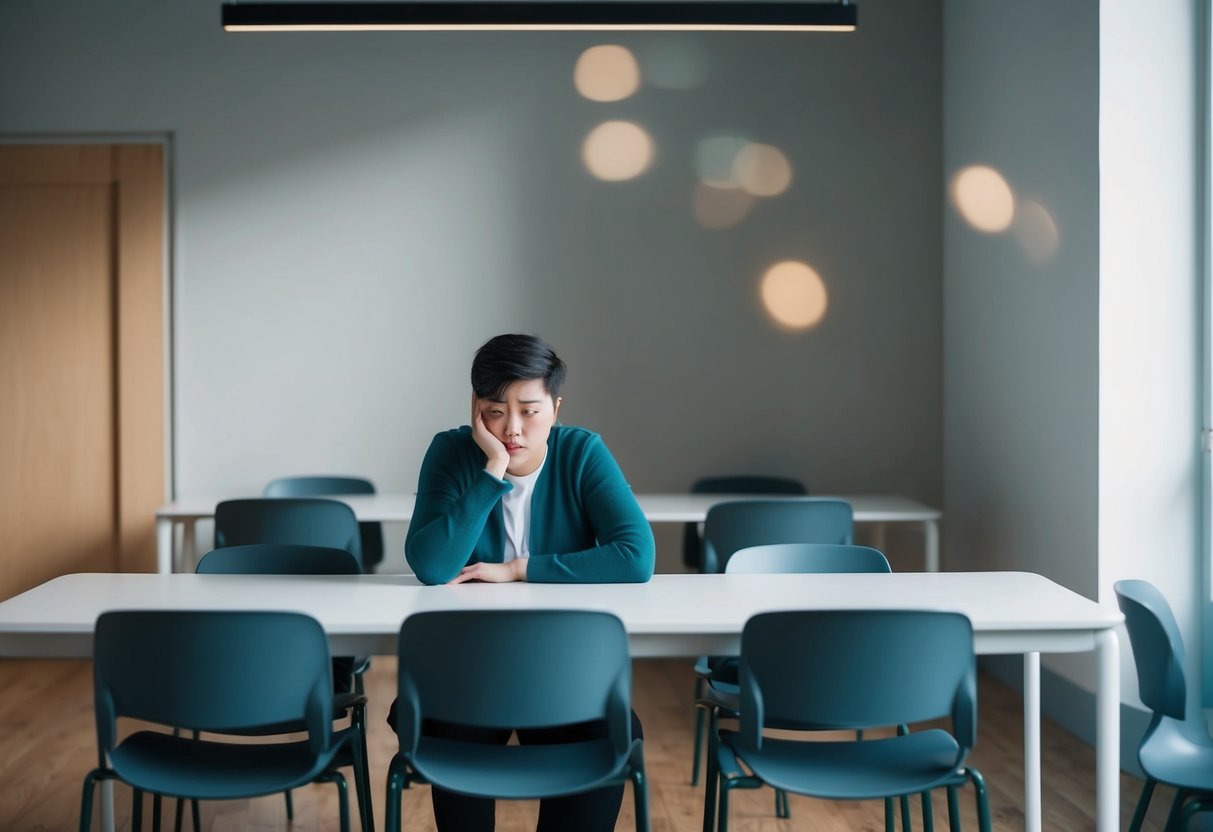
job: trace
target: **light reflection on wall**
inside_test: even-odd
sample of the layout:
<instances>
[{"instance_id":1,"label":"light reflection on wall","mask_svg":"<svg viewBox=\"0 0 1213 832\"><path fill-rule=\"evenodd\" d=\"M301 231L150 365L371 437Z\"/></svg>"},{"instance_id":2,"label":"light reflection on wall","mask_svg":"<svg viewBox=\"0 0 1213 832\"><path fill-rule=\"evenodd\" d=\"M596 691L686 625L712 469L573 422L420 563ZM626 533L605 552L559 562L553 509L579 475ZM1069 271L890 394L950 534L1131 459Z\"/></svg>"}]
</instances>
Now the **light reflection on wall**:
<instances>
[{"instance_id":1,"label":"light reflection on wall","mask_svg":"<svg viewBox=\"0 0 1213 832\"><path fill-rule=\"evenodd\" d=\"M823 280L812 267L801 261L789 260L777 263L769 268L761 279L760 290L763 303L768 313L776 323L790 329L801 330L809 329L817 325L825 315L828 305L828 294Z\"/></svg>"},{"instance_id":2,"label":"light reflection on wall","mask_svg":"<svg viewBox=\"0 0 1213 832\"><path fill-rule=\"evenodd\" d=\"M1050 212L1040 203L1032 200L1022 200L1017 207L1013 232L1029 260L1036 265L1044 265L1056 255L1060 242L1060 235L1056 224Z\"/></svg>"},{"instance_id":3,"label":"light reflection on wall","mask_svg":"<svg viewBox=\"0 0 1213 832\"><path fill-rule=\"evenodd\" d=\"M733 164L734 175L740 186L754 196L771 197L781 194L788 188L792 180L792 168L785 154L778 148L768 144L749 143L738 152Z\"/></svg>"},{"instance_id":4,"label":"light reflection on wall","mask_svg":"<svg viewBox=\"0 0 1213 832\"><path fill-rule=\"evenodd\" d=\"M631 51L621 45L605 44L592 47L584 51L577 60L574 70L574 84L580 94L589 100L601 102L612 102L626 99L637 91L641 82L641 75L638 63Z\"/></svg>"},{"instance_id":5,"label":"light reflection on wall","mask_svg":"<svg viewBox=\"0 0 1213 832\"><path fill-rule=\"evenodd\" d=\"M655 154L654 142L647 132L637 124L625 121L607 121L592 129L582 144L582 159L588 171L596 178L607 181L621 181L631 179L643 173L652 164Z\"/></svg>"},{"instance_id":6,"label":"light reflection on wall","mask_svg":"<svg viewBox=\"0 0 1213 832\"><path fill-rule=\"evenodd\" d=\"M733 227L745 219L757 200L754 196L740 188L725 188L699 183L696 188L693 203L693 211L696 221L705 228L719 230Z\"/></svg>"},{"instance_id":7,"label":"light reflection on wall","mask_svg":"<svg viewBox=\"0 0 1213 832\"><path fill-rule=\"evenodd\" d=\"M1015 215L1015 199L1010 187L1002 175L993 168L982 165L973 165L960 170L953 178L951 192L953 200L961 216L975 229L988 233L999 233L1010 227Z\"/></svg>"},{"instance_id":8,"label":"light reflection on wall","mask_svg":"<svg viewBox=\"0 0 1213 832\"><path fill-rule=\"evenodd\" d=\"M737 135L714 135L698 141L695 152L695 169L698 179L704 184L720 188L735 188L739 186L736 175L735 163L742 150L750 143L747 138Z\"/></svg>"}]
</instances>

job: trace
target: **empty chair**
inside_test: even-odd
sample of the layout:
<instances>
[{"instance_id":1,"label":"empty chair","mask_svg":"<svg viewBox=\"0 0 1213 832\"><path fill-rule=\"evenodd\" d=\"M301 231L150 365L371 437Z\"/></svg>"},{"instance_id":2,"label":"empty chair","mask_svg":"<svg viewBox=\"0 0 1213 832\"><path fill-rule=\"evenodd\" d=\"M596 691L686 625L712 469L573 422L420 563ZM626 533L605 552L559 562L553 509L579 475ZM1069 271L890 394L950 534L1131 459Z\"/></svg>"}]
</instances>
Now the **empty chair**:
<instances>
[{"instance_id":1,"label":"empty chair","mask_svg":"<svg viewBox=\"0 0 1213 832\"><path fill-rule=\"evenodd\" d=\"M728 561L737 550L758 545L792 543L850 544L853 536L853 511L849 503L833 498L762 499L730 501L714 505L705 517L702 572L725 572ZM694 700L703 697L705 680L714 676L729 682L735 681L733 666L719 658L703 656L697 661ZM704 728L703 710L696 713L695 739L691 784L698 783Z\"/></svg>"},{"instance_id":2,"label":"empty chair","mask_svg":"<svg viewBox=\"0 0 1213 832\"><path fill-rule=\"evenodd\" d=\"M154 793L157 825L161 795L207 800L249 798L295 788L317 780L335 783L339 792L340 830L348 832L348 800L344 776L332 769L340 751L358 748L360 725L333 731L333 698L328 640L319 623L304 614L287 612L185 611L111 611L98 617L94 641L94 685L99 764L84 780L80 832L90 828L94 787L98 780L119 779L134 788L133 829L140 827L143 792ZM307 732L305 740L230 743L141 729L118 742L120 718L136 719L197 732L249 732L272 725L299 724ZM352 753L357 779L365 776L358 753Z\"/></svg>"},{"instance_id":3,"label":"empty chair","mask_svg":"<svg viewBox=\"0 0 1213 832\"><path fill-rule=\"evenodd\" d=\"M274 479L268 483L263 491L263 497L312 497L316 496L374 494L376 490L372 482L364 478L341 476L293 476ZM384 557L384 540L381 522L359 522L362 566L366 573L373 572Z\"/></svg>"},{"instance_id":4,"label":"empty chair","mask_svg":"<svg viewBox=\"0 0 1213 832\"><path fill-rule=\"evenodd\" d=\"M350 507L338 501L316 498L263 498L227 500L216 505L214 524L215 549L239 545L272 543L309 545L344 549L352 554L362 567L361 533L356 517Z\"/></svg>"},{"instance_id":5,"label":"empty chair","mask_svg":"<svg viewBox=\"0 0 1213 832\"><path fill-rule=\"evenodd\" d=\"M1197 812L1213 809L1213 744L1200 709L1186 709L1187 698L1184 644L1168 601L1155 586L1143 580L1121 580L1114 587L1132 646L1142 702L1154 713L1138 749L1138 758L1146 779L1129 831L1141 830L1155 786L1160 782L1177 788L1166 828L1187 829L1189 819Z\"/></svg>"},{"instance_id":6,"label":"empty chair","mask_svg":"<svg viewBox=\"0 0 1213 832\"><path fill-rule=\"evenodd\" d=\"M809 494L806 488L800 481L788 478L760 475L736 475L732 476L706 477L698 479L692 485L690 493L734 494L756 494L800 496ZM702 571L702 537L698 523L687 523L684 528L683 551L683 562L685 566L697 568Z\"/></svg>"},{"instance_id":7,"label":"empty chair","mask_svg":"<svg viewBox=\"0 0 1213 832\"><path fill-rule=\"evenodd\" d=\"M817 543L850 544L853 538L853 512L849 503L838 499L805 497L801 498L740 500L721 503L710 507L704 524L703 571L709 573L723 572L730 556L741 548L776 543Z\"/></svg>"},{"instance_id":8,"label":"empty chair","mask_svg":"<svg viewBox=\"0 0 1213 832\"><path fill-rule=\"evenodd\" d=\"M984 780L965 761L977 738L976 675L972 628L966 616L946 611L783 611L753 616L743 629L740 659L738 731L719 731L715 753L710 755L703 829L727 830L729 791L768 785L792 793L837 800L886 799L947 787L951 828L958 829L956 787L972 781L976 791L978 819L982 832L990 828ZM801 741L764 736L763 728L811 724L815 729L850 730L915 723L950 716L951 731L936 728L875 739Z\"/></svg>"},{"instance_id":9,"label":"empty chair","mask_svg":"<svg viewBox=\"0 0 1213 832\"><path fill-rule=\"evenodd\" d=\"M354 556L344 549L286 544L252 544L212 550L201 559L196 570L197 574L288 575L340 575L361 574L360 566ZM351 721L360 726L359 743L354 750L360 756L362 771L369 771L369 758L366 742L366 698L363 694L362 675L369 666L369 658L334 657L332 663L335 697L335 712L343 715L348 711ZM372 803L368 780L357 781L359 803L364 829L369 828ZM289 790L286 794L287 817L293 819L293 805ZM350 693L350 676L352 672L358 681ZM279 732L284 733L300 729L288 726Z\"/></svg>"},{"instance_id":10,"label":"empty chair","mask_svg":"<svg viewBox=\"0 0 1213 832\"><path fill-rule=\"evenodd\" d=\"M843 544L789 543L749 547L735 552L726 564L726 574L779 573L889 573L892 569L882 552L869 547ZM738 711L737 657L719 658L710 666L705 657L695 666L699 682L697 705L700 709L697 713L692 785L696 784L704 735L713 737L719 717L734 718ZM779 791L776 800L777 815L789 817L786 795ZM704 725L704 712L709 714L708 725Z\"/></svg>"},{"instance_id":11,"label":"empty chair","mask_svg":"<svg viewBox=\"0 0 1213 832\"><path fill-rule=\"evenodd\" d=\"M551 798L583 793L629 781L633 783L637 829L648 830L647 788L641 739L632 737L630 667L627 637L620 619L608 613L582 610L528 610L462 611L416 613L405 620L400 631L397 727L399 751L389 766L386 830L400 832L401 790L416 781L466 796L501 799ZM424 719L482 729L542 729L604 719L608 736L561 744L493 745L434 737L421 733Z\"/></svg>"}]
</instances>

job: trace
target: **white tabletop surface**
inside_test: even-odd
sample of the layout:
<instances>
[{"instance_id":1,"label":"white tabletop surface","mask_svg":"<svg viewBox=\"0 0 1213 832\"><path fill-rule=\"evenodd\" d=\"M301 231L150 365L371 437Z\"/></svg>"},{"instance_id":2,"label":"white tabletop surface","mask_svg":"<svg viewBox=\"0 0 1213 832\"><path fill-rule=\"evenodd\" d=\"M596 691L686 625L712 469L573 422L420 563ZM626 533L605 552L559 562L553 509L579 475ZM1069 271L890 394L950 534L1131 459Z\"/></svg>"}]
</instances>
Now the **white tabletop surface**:
<instances>
[{"instance_id":1,"label":"white tabletop surface","mask_svg":"<svg viewBox=\"0 0 1213 832\"><path fill-rule=\"evenodd\" d=\"M316 616L329 634L335 651L393 654L401 621L412 612L442 609L581 608L609 610L622 618L636 656L737 652L743 622L757 612L786 609L943 609L963 612L973 621L979 653L1092 650L1092 635L1123 620L1118 610L1096 604L1037 574L1012 573L901 573L874 575L658 575L646 584L472 584L425 587L412 576L235 576L179 574L77 574L60 577L0 604L0 656L89 656L91 636L97 615L111 609L296 609Z\"/></svg>"},{"instance_id":2,"label":"white tabletop surface","mask_svg":"<svg viewBox=\"0 0 1213 832\"><path fill-rule=\"evenodd\" d=\"M771 495L736 494L637 493L636 498L649 522L701 522L712 505L729 500L770 499ZM814 498L835 498L851 502L856 522L934 521L942 517L939 510L905 497L893 495L810 495ZM371 495L335 495L331 497L351 506L360 521L407 522L412 518L415 494L385 494ZM218 497L183 498L161 507L156 516L162 519L199 519L212 517L217 503L228 498Z\"/></svg>"}]
</instances>

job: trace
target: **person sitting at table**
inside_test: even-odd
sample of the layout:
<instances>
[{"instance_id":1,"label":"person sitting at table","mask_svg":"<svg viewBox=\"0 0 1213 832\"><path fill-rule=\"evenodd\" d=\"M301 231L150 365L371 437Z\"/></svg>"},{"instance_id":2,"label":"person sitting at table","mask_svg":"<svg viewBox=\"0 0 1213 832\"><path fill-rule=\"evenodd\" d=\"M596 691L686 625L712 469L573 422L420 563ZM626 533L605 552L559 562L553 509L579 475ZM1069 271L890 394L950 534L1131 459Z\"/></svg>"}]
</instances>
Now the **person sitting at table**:
<instances>
[{"instance_id":1,"label":"person sitting at table","mask_svg":"<svg viewBox=\"0 0 1213 832\"><path fill-rule=\"evenodd\" d=\"M476 352L471 369L471 424L435 435L422 463L414 513L405 542L406 561L425 584L525 581L579 583L648 581L654 572L655 548L653 534L620 469L601 438L587 429L557 425L566 366L550 345L534 335L508 334L492 338ZM623 797L622 784L584 794L541 800L538 830L613 830ZM494 800L464 796L432 788L436 824L441 832L494 829ZM517 731L521 744L554 744L606 736L605 722L598 721L550 729ZM423 733L474 742L506 744L512 732L507 727L498 730L426 721ZM633 737L642 738L642 726L632 712ZM387 720L395 728L395 702Z\"/></svg>"}]
</instances>

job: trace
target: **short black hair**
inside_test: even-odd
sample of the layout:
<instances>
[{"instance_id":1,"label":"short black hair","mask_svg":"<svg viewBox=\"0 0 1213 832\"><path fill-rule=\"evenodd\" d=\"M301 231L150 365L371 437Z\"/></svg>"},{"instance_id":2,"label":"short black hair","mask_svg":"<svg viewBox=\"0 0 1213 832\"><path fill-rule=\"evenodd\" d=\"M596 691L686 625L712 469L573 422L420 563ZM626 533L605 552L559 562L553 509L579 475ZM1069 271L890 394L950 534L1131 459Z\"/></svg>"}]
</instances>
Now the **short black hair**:
<instances>
[{"instance_id":1,"label":"short black hair","mask_svg":"<svg viewBox=\"0 0 1213 832\"><path fill-rule=\"evenodd\" d=\"M565 378L566 366L551 346L537 336L524 334L503 334L490 339L477 350L471 368L471 384L477 397L485 399L501 399L506 387L515 381L541 379L554 402L558 397Z\"/></svg>"}]
</instances>

